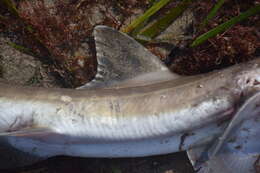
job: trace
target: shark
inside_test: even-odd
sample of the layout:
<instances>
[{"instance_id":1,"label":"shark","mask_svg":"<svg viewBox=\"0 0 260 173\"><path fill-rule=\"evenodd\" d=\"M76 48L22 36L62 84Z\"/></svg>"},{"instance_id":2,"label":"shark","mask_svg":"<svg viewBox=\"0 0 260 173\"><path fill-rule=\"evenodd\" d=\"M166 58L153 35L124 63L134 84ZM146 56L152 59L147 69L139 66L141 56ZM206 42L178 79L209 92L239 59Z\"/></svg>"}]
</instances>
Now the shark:
<instances>
[{"instance_id":1,"label":"shark","mask_svg":"<svg viewBox=\"0 0 260 173\"><path fill-rule=\"evenodd\" d=\"M4 169L28 165L51 157L60 155L86 157L118 158L123 157L140 157L186 151L195 169L201 172L225 172L240 171L244 173L252 171L258 159L260 148L259 136L260 126L260 58L244 63L237 64L228 68L194 76L184 76L171 72L159 59L131 37L112 28L105 26L96 26L93 34L95 39L97 62L97 74L92 81L77 89L12 86L0 82L0 168ZM227 160L233 164L228 164ZM237 169L239 165L241 169Z\"/></svg>"}]
</instances>

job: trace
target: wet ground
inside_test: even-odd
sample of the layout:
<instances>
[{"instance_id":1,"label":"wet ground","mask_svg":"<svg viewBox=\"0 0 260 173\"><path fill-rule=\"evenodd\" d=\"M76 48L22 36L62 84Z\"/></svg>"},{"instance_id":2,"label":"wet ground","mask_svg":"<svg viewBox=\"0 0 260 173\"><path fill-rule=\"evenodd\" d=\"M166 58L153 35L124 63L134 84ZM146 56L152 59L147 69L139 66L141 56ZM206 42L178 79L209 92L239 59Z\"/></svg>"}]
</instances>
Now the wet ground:
<instances>
[{"instance_id":1,"label":"wet ground","mask_svg":"<svg viewBox=\"0 0 260 173\"><path fill-rule=\"evenodd\" d=\"M19 169L4 171L2 172L9 173L70 173L74 172L79 173L194 173L193 169L185 153L176 153L174 154L148 157L140 158L112 159L98 159L82 158L64 157L60 157L52 158L34 165L26 167Z\"/></svg>"}]
</instances>

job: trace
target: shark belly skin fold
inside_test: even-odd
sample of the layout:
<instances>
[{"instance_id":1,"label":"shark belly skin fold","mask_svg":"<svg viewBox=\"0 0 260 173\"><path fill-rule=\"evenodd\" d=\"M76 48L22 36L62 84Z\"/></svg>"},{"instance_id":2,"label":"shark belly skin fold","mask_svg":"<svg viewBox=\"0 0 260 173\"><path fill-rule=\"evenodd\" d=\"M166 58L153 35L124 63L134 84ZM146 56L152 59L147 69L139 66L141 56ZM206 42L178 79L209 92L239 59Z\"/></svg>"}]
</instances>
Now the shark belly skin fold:
<instances>
[{"instance_id":1,"label":"shark belly skin fold","mask_svg":"<svg viewBox=\"0 0 260 173\"><path fill-rule=\"evenodd\" d=\"M57 155L62 155L86 157L136 157L170 153L186 150L205 145L221 134L243 100L252 94L260 91L260 57L250 62L235 65L226 69L195 76L181 76L169 72L167 68L147 50L131 38L110 28L103 26L97 26L94 32L96 43L98 66L98 72L94 80L79 89L65 89L18 87L0 84L0 145L6 148L0 160L6 160L10 157L16 157L1 167L8 167L24 165L28 164Z\"/></svg>"}]
</instances>

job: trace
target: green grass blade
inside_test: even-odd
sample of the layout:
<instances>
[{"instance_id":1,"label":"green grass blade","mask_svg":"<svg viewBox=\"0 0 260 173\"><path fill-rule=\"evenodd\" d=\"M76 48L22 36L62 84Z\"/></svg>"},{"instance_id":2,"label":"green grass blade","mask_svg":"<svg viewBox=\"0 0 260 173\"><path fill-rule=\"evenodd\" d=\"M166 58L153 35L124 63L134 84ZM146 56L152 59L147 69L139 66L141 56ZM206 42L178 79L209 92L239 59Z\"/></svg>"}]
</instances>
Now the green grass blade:
<instances>
[{"instance_id":1,"label":"green grass blade","mask_svg":"<svg viewBox=\"0 0 260 173\"><path fill-rule=\"evenodd\" d=\"M260 12L260 5L257 5L242 13L238 16L232 18L226 22L222 24L221 24L207 32L199 36L194 40L190 46L191 47L195 47L201 44L210 38L214 37L215 36L220 33L221 33L225 31L237 23L248 18L249 17L256 14Z\"/></svg>"},{"instance_id":2,"label":"green grass blade","mask_svg":"<svg viewBox=\"0 0 260 173\"><path fill-rule=\"evenodd\" d=\"M149 39L148 40L153 38L160 34L163 31L178 17L185 11L192 2L194 0L184 0L181 2L175 7L170 10L168 14L167 14L163 17L154 23L150 26L146 28L140 32L139 32L137 37L141 37Z\"/></svg>"},{"instance_id":3,"label":"green grass blade","mask_svg":"<svg viewBox=\"0 0 260 173\"><path fill-rule=\"evenodd\" d=\"M17 10L15 6L11 0L1 0L1 3L14 15L18 17L19 15Z\"/></svg>"},{"instance_id":4,"label":"green grass blade","mask_svg":"<svg viewBox=\"0 0 260 173\"><path fill-rule=\"evenodd\" d=\"M1 15L0 16L0 20L5 20L5 17Z\"/></svg>"},{"instance_id":5,"label":"green grass blade","mask_svg":"<svg viewBox=\"0 0 260 173\"><path fill-rule=\"evenodd\" d=\"M209 20L211 20L216 14L219 9L225 2L225 0L218 0L218 1L210 11L206 18L203 20L200 26L200 28L201 28L208 24Z\"/></svg>"},{"instance_id":6,"label":"green grass blade","mask_svg":"<svg viewBox=\"0 0 260 173\"><path fill-rule=\"evenodd\" d=\"M36 56L38 55L34 54L32 50L23 46L17 44L12 42L8 42L8 45L21 52L27 54L31 56Z\"/></svg>"},{"instance_id":7,"label":"green grass blade","mask_svg":"<svg viewBox=\"0 0 260 173\"><path fill-rule=\"evenodd\" d=\"M122 31L126 33L130 33L137 28L138 28L153 15L163 7L171 1L172 0L160 0L160 1L156 3L150 8L141 16L134 20L131 24L126 27L127 28L122 29Z\"/></svg>"}]
</instances>

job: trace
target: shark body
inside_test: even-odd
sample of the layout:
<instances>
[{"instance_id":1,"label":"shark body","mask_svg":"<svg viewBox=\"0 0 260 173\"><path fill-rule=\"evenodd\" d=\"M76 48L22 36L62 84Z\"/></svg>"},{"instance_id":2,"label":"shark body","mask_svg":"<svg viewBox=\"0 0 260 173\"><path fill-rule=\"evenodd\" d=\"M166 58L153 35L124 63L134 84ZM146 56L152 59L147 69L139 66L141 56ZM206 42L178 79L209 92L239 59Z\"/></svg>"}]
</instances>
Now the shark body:
<instances>
[{"instance_id":1,"label":"shark body","mask_svg":"<svg viewBox=\"0 0 260 173\"><path fill-rule=\"evenodd\" d=\"M134 40L126 35L105 26L97 26L94 33L96 43L98 66L98 73L92 82L78 89L63 89L16 87L0 84L0 143L1 163L0 167L10 167L23 165L58 155L64 155L86 157L135 157L170 153L187 150L207 145L222 134L228 123L241 105L251 96L260 91L260 58L244 64L239 64L223 70L195 76L180 76L171 72L153 55ZM259 107L255 107L256 111L260 111Z\"/></svg>"}]
</instances>

